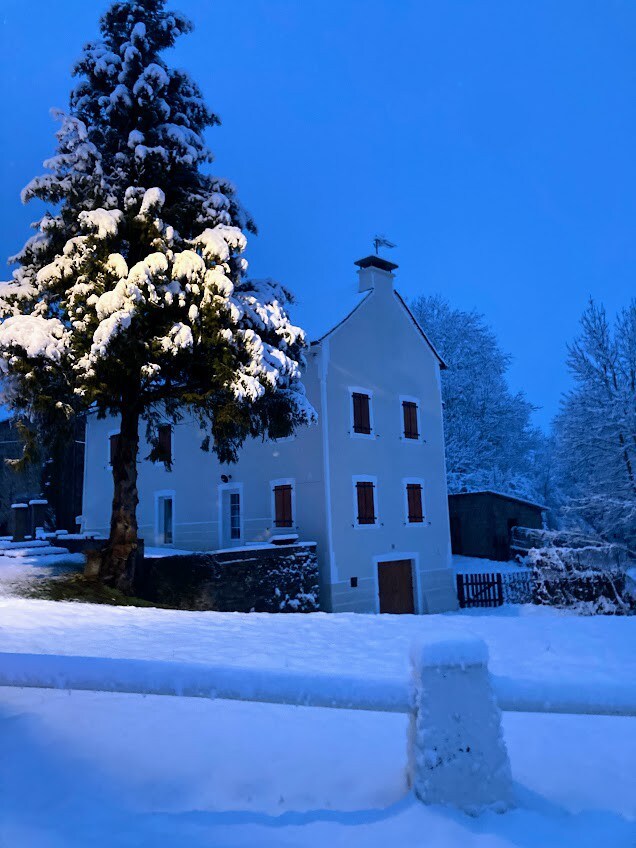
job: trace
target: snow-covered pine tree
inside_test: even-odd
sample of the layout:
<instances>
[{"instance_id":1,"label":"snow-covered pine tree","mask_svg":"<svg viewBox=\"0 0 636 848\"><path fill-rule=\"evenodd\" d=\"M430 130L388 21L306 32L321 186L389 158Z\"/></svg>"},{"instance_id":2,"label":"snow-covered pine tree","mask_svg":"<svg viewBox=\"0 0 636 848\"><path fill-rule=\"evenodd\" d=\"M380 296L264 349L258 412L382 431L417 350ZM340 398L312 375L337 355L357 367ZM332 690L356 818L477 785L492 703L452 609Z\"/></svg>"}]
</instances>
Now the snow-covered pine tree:
<instances>
[{"instance_id":1,"label":"snow-covered pine tree","mask_svg":"<svg viewBox=\"0 0 636 848\"><path fill-rule=\"evenodd\" d=\"M555 421L558 468L563 489L568 498L565 508L566 518L574 519L607 540L622 543L636 549L636 300L620 311L612 328L603 307L591 301L581 319L581 334L569 348L567 364L575 381L575 388L564 397L561 411Z\"/></svg>"},{"instance_id":2,"label":"snow-covered pine tree","mask_svg":"<svg viewBox=\"0 0 636 848\"><path fill-rule=\"evenodd\" d=\"M34 226L37 231L15 258L20 266L0 291L0 368L5 403L37 424L40 438L50 439L81 409L120 416L121 432L113 465L114 495L109 543L101 561L102 580L128 590L137 550L137 462L139 422L145 422L154 460L157 456L157 428L160 421L176 422L187 413L208 435L202 447L214 450L223 461L232 461L246 437L283 435L314 417L299 376L305 335L288 319L289 292L271 281L253 282L246 278L246 232L254 230L229 182L211 175L206 167L213 159L202 134L220 121L204 103L199 88L185 72L168 67L162 54L193 26L182 14L165 10L165 0L118 0L101 19L101 39L86 45L73 73L80 79L71 94L69 114L60 114L57 153L44 164L49 173L33 180L23 191L24 202L37 197L52 206Z\"/></svg>"},{"instance_id":3,"label":"snow-covered pine tree","mask_svg":"<svg viewBox=\"0 0 636 848\"><path fill-rule=\"evenodd\" d=\"M455 309L441 296L423 296L410 304L415 315L450 367L442 376L442 396L444 403L444 417L448 487L451 493L484 489L493 489L521 497L545 499L547 484L545 470L547 451L546 439L531 423L532 406L521 392L513 393L508 386L507 375L510 359L502 350L494 334L481 314Z\"/></svg>"}]
</instances>

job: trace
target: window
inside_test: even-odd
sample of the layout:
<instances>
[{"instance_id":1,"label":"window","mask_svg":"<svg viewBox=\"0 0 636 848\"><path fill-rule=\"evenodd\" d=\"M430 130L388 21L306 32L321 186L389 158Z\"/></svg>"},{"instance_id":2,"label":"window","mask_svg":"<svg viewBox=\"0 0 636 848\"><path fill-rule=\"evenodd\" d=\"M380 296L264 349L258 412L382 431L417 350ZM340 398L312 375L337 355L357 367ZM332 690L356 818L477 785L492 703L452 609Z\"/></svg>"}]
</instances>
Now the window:
<instances>
[{"instance_id":1,"label":"window","mask_svg":"<svg viewBox=\"0 0 636 848\"><path fill-rule=\"evenodd\" d=\"M424 519L423 510L422 487L421 483L415 482L406 483L407 507L407 523L412 524L419 523L423 523Z\"/></svg>"},{"instance_id":2,"label":"window","mask_svg":"<svg viewBox=\"0 0 636 848\"><path fill-rule=\"evenodd\" d=\"M357 523L360 525L373 525L376 523L374 490L375 488L373 481L356 481L357 516Z\"/></svg>"},{"instance_id":3,"label":"window","mask_svg":"<svg viewBox=\"0 0 636 848\"><path fill-rule=\"evenodd\" d=\"M169 545L173 543L173 500L172 496L160 496L157 500L157 517L158 543L164 545Z\"/></svg>"},{"instance_id":4,"label":"window","mask_svg":"<svg viewBox=\"0 0 636 848\"><path fill-rule=\"evenodd\" d=\"M292 484L274 485L274 502L275 520L274 522L276 527L293 527L292 514Z\"/></svg>"},{"instance_id":5,"label":"window","mask_svg":"<svg viewBox=\"0 0 636 848\"><path fill-rule=\"evenodd\" d=\"M353 417L353 429L355 433L369 435L372 433L370 413L370 398L368 394L352 391Z\"/></svg>"},{"instance_id":6,"label":"window","mask_svg":"<svg viewBox=\"0 0 636 848\"><path fill-rule=\"evenodd\" d=\"M158 459L163 462L170 463L172 462L172 429L171 425L160 425L158 428Z\"/></svg>"},{"instance_id":7,"label":"window","mask_svg":"<svg viewBox=\"0 0 636 848\"><path fill-rule=\"evenodd\" d=\"M418 416L418 406L415 401L405 400L402 402L403 416L403 431L405 439L411 439L415 440L419 439Z\"/></svg>"},{"instance_id":8,"label":"window","mask_svg":"<svg viewBox=\"0 0 636 848\"><path fill-rule=\"evenodd\" d=\"M114 463L114 460L118 447L120 435L119 433L109 435L109 460L111 467Z\"/></svg>"},{"instance_id":9,"label":"window","mask_svg":"<svg viewBox=\"0 0 636 848\"><path fill-rule=\"evenodd\" d=\"M240 492L230 492L230 538L233 540L237 540L241 538L241 519L240 496Z\"/></svg>"}]
</instances>

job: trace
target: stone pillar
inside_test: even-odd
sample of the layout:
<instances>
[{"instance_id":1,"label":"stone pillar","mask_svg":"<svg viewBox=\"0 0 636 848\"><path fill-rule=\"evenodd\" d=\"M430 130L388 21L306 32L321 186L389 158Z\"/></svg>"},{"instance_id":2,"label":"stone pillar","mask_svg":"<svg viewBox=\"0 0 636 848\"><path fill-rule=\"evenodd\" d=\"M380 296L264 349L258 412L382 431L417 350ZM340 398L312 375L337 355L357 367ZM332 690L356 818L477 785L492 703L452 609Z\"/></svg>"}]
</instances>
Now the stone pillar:
<instances>
[{"instance_id":1,"label":"stone pillar","mask_svg":"<svg viewBox=\"0 0 636 848\"><path fill-rule=\"evenodd\" d=\"M418 798L427 804L450 804L473 815L487 808L502 812L512 805L512 782L510 766L501 728L501 715L493 694L487 668L488 656L486 644L480 638L452 636L413 647L412 662L415 692L415 710L410 719L408 770L410 784Z\"/></svg>"},{"instance_id":2,"label":"stone pillar","mask_svg":"<svg viewBox=\"0 0 636 848\"><path fill-rule=\"evenodd\" d=\"M11 505L12 515L12 523L13 529L12 538L14 542L23 541L30 530L30 518L29 507L27 503L15 503Z\"/></svg>"},{"instance_id":3,"label":"stone pillar","mask_svg":"<svg viewBox=\"0 0 636 848\"><path fill-rule=\"evenodd\" d=\"M35 540L37 534L36 532L38 528L44 529L46 517L46 512L48 505L48 501L44 499L33 499L29 501L30 513L30 524L31 534Z\"/></svg>"}]
</instances>

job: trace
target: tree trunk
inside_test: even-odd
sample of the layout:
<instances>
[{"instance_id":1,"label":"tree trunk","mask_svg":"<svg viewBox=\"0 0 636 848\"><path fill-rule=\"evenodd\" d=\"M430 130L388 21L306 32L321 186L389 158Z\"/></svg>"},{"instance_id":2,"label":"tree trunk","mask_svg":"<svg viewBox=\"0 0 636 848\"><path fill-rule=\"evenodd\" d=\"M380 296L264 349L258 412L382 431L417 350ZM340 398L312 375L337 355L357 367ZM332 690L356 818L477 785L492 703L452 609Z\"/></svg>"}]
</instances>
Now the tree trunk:
<instances>
[{"instance_id":1,"label":"tree trunk","mask_svg":"<svg viewBox=\"0 0 636 848\"><path fill-rule=\"evenodd\" d=\"M139 410L135 402L123 400L120 431L112 461L114 488L109 542L102 552L99 570L99 577L105 584L113 586L127 594L132 594L136 560L142 553L138 541L138 528L136 510L139 501L137 485L137 459L139 439Z\"/></svg>"}]
</instances>

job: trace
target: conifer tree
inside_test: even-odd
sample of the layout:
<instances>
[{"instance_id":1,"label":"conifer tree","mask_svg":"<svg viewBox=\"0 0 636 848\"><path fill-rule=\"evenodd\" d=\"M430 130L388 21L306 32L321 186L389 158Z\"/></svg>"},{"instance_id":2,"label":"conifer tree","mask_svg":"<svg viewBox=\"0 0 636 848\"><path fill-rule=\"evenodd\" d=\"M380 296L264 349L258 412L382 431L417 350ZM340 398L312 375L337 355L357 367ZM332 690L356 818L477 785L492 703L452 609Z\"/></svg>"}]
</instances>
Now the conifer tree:
<instances>
[{"instance_id":1,"label":"conifer tree","mask_svg":"<svg viewBox=\"0 0 636 848\"><path fill-rule=\"evenodd\" d=\"M102 16L100 39L87 44L73 70L78 82L71 94L69 112L58 116L57 153L45 163L48 173L33 180L23 191L23 202L37 197L51 205L14 261L19 264L11 281L0 286L0 369L5 403L37 425L37 441L52 441L82 409L120 417L121 430L113 463L114 494L109 542L101 561L102 580L129 590L137 549L137 467L140 422L145 423L153 460L158 459L157 425L191 415L207 435L202 447L214 450L222 461L233 461L246 437L285 435L314 417L300 380L304 334L288 320L289 292L272 281L253 282L246 277L246 234L255 228L241 207L232 184L209 173L212 157L202 133L220 122L207 107L196 84L185 72L170 68L162 56L192 25L182 14L165 10L165 0L119 0Z\"/></svg>"}]
</instances>

